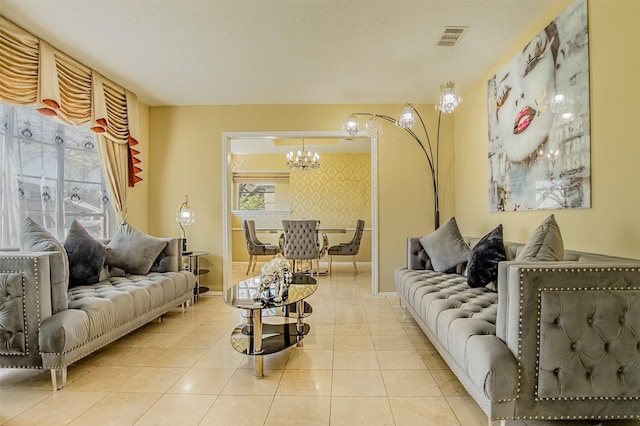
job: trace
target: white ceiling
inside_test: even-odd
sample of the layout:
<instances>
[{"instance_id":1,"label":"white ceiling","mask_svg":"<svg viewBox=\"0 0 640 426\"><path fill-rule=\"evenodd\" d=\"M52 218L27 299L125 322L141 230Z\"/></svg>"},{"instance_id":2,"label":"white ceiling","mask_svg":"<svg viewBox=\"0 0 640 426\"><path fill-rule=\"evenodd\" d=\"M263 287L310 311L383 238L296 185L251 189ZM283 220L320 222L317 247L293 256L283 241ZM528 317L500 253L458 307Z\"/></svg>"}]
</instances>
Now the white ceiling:
<instances>
[{"instance_id":1,"label":"white ceiling","mask_svg":"<svg viewBox=\"0 0 640 426\"><path fill-rule=\"evenodd\" d=\"M331 137L327 136L301 139L292 137L284 138L273 138L269 137L261 138L254 137L244 138L237 138L231 139L230 149L233 154L283 154L283 156L290 152L298 153L304 140L306 149L319 154L369 153L371 152L371 143L369 138L363 138L359 137L350 139Z\"/></svg>"},{"instance_id":2,"label":"white ceiling","mask_svg":"<svg viewBox=\"0 0 640 426\"><path fill-rule=\"evenodd\" d=\"M253 104L433 103L440 84L452 79L462 92L488 69L514 41L555 0L443 0L383 1L321 0L198 0L131 0L0 0L0 14L121 85L135 92L141 101L149 106L170 105ZM436 47L445 26L469 26L468 30L455 48Z\"/></svg>"}]
</instances>

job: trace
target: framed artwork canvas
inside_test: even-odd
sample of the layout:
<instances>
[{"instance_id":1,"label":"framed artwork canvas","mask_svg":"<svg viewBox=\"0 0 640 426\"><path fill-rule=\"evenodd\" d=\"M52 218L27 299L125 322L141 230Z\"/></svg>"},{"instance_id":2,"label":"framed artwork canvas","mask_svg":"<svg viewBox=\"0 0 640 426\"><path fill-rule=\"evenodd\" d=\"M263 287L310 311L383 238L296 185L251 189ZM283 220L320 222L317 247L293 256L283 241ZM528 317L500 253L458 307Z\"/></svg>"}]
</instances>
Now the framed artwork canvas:
<instances>
[{"instance_id":1,"label":"framed artwork canvas","mask_svg":"<svg viewBox=\"0 0 640 426\"><path fill-rule=\"evenodd\" d=\"M590 208L590 150L589 95L588 21L586 0L577 0L535 36L501 69L488 80L489 180L489 211L504 211L582 208Z\"/></svg>"}]
</instances>

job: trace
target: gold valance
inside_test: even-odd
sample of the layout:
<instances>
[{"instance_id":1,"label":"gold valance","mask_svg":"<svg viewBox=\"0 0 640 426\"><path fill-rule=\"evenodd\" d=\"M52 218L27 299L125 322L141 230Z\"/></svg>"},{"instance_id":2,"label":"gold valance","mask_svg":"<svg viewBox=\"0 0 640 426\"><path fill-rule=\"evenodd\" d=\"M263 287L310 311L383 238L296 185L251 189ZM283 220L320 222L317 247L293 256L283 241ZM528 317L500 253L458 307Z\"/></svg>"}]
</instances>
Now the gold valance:
<instances>
[{"instance_id":1,"label":"gold valance","mask_svg":"<svg viewBox=\"0 0 640 426\"><path fill-rule=\"evenodd\" d=\"M91 130L114 143L128 145L128 161L125 167L125 174L128 170L128 185L133 186L142 179L137 175L142 171L138 156L139 150L131 148L139 143L138 105L136 95L105 78L98 73L34 36L0 16L0 99L9 103L21 105L34 105L39 112L69 125L82 125L88 122Z\"/></svg>"}]
</instances>

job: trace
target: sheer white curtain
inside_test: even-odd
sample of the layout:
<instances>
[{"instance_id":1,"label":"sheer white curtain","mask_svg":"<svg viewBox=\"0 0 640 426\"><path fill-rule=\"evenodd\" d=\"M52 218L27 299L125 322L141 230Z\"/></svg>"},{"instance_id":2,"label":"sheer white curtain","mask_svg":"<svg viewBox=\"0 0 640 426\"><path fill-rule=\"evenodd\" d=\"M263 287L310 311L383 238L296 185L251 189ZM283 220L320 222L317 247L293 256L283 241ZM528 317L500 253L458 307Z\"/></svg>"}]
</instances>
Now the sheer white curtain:
<instances>
[{"instance_id":1,"label":"sheer white curtain","mask_svg":"<svg viewBox=\"0 0 640 426\"><path fill-rule=\"evenodd\" d=\"M17 106L0 102L0 247L18 247L22 219L29 216L63 241L71 221L79 220L95 238L108 238L113 209L102 172L98 149L99 144L96 135L86 126L67 126L37 112L34 106Z\"/></svg>"},{"instance_id":2,"label":"sheer white curtain","mask_svg":"<svg viewBox=\"0 0 640 426\"><path fill-rule=\"evenodd\" d=\"M3 108L0 104L0 159L2 170L0 177L0 237L1 235L0 247L8 248L11 247L19 247L19 231L21 212L18 194L18 182L15 157L11 142L6 134L9 126L3 119Z\"/></svg>"}]
</instances>

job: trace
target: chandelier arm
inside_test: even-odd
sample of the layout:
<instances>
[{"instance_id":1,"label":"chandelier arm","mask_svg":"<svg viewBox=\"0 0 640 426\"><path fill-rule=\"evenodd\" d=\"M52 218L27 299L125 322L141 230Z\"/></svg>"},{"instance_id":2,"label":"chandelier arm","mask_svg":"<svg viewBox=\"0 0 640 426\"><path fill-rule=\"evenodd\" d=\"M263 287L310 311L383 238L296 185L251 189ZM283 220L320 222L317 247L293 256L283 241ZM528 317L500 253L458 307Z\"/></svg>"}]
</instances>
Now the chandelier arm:
<instances>
[{"instance_id":1,"label":"chandelier arm","mask_svg":"<svg viewBox=\"0 0 640 426\"><path fill-rule=\"evenodd\" d=\"M440 132L442 111L439 111L438 118L437 129L436 150L437 154L436 159L436 169L435 173L436 177L436 185L439 186L439 152ZM437 211L439 211L439 202L438 191L436 188L435 197L435 206Z\"/></svg>"},{"instance_id":2,"label":"chandelier arm","mask_svg":"<svg viewBox=\"0 0 640 426\"><path fill-rule=\"evenodd\" d=\"M426 125L418 110L412 105L411 106L418 117L422 126L429 147L429 151L433 160L433 165L430 161L434 195L434 217L436 230L439 226L439 151L440 129L440 122L442 111L439 110L437 130L436 148L436 152L434 156L430 139Z\"/></svg>"},{"instance_id":3,"label":"chandelier arm","mask_svg":"<svg viewBox=\"0 0 640 426\"><path fill-rule=\"evenodd\" d=\"M410 129L402 127L396 119L392 117L385 115L369 113L358 112L353 115L359 115L380 118L393 124L398 127L400 127L405 131L411 135L411 136L421 148L425 155L429 163L430 170L431 170L433 176L434 169L434 165L432 161L433 155L430 140L423 121L418 113L418 117L419 117L426 135L429 148L429 152L428 153L424 145L420 140L418 136Z\"/></svg>"},{"instance_id":4,"label":"chandelier arm","mask_svg":"<svg viewBox=\"0 0 640 426\"><path fill-rule=\"evenodd\" d=\"M432 146L429 135L427 130L426 125L418 110L412 105L411 106L418 117L422 126L424 132L427 139L427 141L431 158L436 158L433 153ZM437 148L436 151L436 156L438 155L437 152Z\"/></svg>"},{"instance_id":5,"label":"chandelier arm","mask_svg":"<svg viewBox=\"0 0 640 426\"><path fill-rule=\"evenodd\" d=\"M427 159L431 175L434 194L434 206L435 228L439 228L439 204L438 181L438 175L437 171L438 167L438 159L440 120L441 113L440 111L438 122L438 137L435 156L434 158L432 146L425 123L418 111L412 106L421 123L425 135L427 140L428 150L414 131L408 128L401 126L399 122L394 118L386 115L360 112L353 113L353 115L365 116L379 118L391 123L398 127L400 127L413 138L416 143L420 146Z\"/></svg>"},{"instance_id":6,"label":"chandelier arm","mask_svg":"<svg viewBox=\"0 0 640 426\"><path fill-rule=\"evenodd\" d=\"M392 123L393 124L397 126L399 125L398 121L394 118L386 115L376 114L371 113L358 112L353 114L356 115L366 116L379 118Z\"/></svg>"},{"instance_id":7,"label":"chandelier arm","mask_svg":"<svg viewBox=\"0 0 640 426\"><path fill-rule=\"evenodd\" d=\"M410 129L403 128L407 133L411 135L411 136L421 148L425 155L428 161L429 166L429 170L431 174L434 190L434 194L437 200L437 179L435 171L435 166L434 162L432 158L427 151L424 145L420 140L416 134ZM437 205L437 201L435 204ZM430 148L430 143L429 146Z\"/></svg>"}]
</instances>

